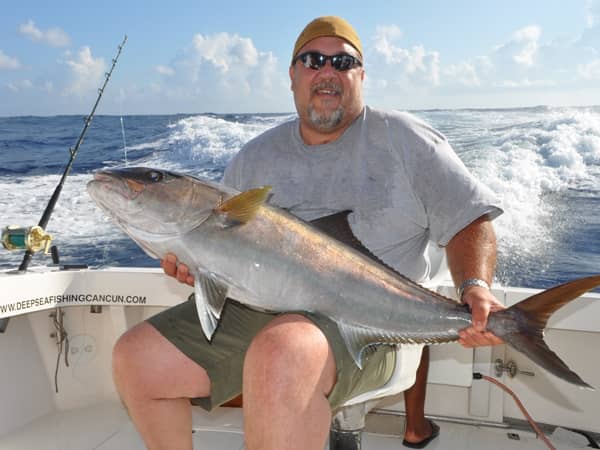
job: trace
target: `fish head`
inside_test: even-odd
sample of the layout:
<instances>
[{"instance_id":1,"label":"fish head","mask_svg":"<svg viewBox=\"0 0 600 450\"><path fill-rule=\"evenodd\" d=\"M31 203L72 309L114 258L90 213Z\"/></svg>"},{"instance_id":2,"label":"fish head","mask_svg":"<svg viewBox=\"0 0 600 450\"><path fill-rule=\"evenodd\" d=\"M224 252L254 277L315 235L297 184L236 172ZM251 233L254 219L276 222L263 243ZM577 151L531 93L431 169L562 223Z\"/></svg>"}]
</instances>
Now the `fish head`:
<instances>
[{"instance_id":1,"label":"fish head","mask_svg":"<svg viewBox=\"0 0 600 450\"><path fill-rule=\"evenodd\" d=\"M138 241L145 241L182 235L201 225L212 213L214 209L228 194L225 187L187 175L159 169L142 167L133 167L97 171L87 186L88 192L95 202L132 237Z\"/></svg>"}]
</instances>

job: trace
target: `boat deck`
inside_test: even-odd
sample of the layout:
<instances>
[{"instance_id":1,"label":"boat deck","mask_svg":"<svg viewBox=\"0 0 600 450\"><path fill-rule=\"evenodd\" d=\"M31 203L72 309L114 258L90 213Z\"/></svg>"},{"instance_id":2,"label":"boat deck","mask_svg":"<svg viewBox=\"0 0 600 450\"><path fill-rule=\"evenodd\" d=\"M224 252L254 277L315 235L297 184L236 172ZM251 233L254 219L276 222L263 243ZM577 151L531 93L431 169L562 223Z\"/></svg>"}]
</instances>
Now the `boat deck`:
<instances>
[{"instance_id":1,"label":"boat deck","mask_svg":"<svg viewBox=\"0 0 600 450\"><path fill-rule=\"evenodd\" d=\"M27 425L0 438L0 447L4 450L17 450L42 448L46 450L141 450L146 448L122 406L117 402L107 402L92 406L54 413L37 419ZM460 424L435 418L441 429L440 436L426 447L431 450L442 449L448 450L481 449L486 448L499 450L546 449L545 443L537 438L533 432L517 428ZM210 414L194 406L193 415L193 437L194 449L231 450L244 449L242 429L242 410L235 408L221 408ZM403 417L382 412L369 414L362 440L362 448L366 450L394 450L402 448ZM589 447L586 437L561 429L557 429L548 436L557 449L571 450Z\"/></svg>"}]
</instances>

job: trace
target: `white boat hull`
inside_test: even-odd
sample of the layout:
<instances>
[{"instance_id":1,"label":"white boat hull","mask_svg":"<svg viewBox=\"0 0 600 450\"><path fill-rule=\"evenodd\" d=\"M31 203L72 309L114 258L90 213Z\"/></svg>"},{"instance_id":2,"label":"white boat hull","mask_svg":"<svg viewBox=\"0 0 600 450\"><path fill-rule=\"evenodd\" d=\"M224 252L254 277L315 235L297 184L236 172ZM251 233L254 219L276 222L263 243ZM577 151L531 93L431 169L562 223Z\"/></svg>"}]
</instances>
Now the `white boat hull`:
<instances>
[{"instance_id":1,"label":"white boat hull","mask_svg":"<svg viewBox=\"0 0 600 450\"><path fill-rule=\"evenodd\" d=\"M185 300L193 289L163 275L161 270L124 268L65 271L38 267L24 274L0 273L0 317L12 317L7 329L0 337L2 368L0 372L0 449L143 449L143 444L120 403L111 378L111 351L116 340L128 328L161 310ZM507 423L524 418L512 399L487 381L472 381L473 371L493 376L495 359L515 361L519 369L533 372L535 376L517 375L514 379L504 374L498 378L514 390L538 422L600 433L600 392L576 388L548 374L527 359L503 346L468 350L454 344L433 347L426 410L428 415L437 417L443 434L427 448L480 448L533 449L546 447L531 431L512 430L520 436L520 441L509 439ZM600 294L589 294L564 307L552 318L547 331L547 343L589 383L600 388ZM211 415L194 406L194 448L231 449L243 448L242 419L240 410L223 407ZM380 401L375 414L369 415L363 441L363 449L383 450L401 448L403 397L399 394ZM64 326L70 340L68 368L62 355L57 380L59 392L54 393L57 345L53 320L49 315L57 306L62 306ZM514 304L533 290L506 288L493 290L496 296L507 304ZM563 440L557 448L581 448ZM441 285L438 290L452 296L453 288ZM102 306L101 312L91 312L91 306Z\"/></svg>"}]
</instances>

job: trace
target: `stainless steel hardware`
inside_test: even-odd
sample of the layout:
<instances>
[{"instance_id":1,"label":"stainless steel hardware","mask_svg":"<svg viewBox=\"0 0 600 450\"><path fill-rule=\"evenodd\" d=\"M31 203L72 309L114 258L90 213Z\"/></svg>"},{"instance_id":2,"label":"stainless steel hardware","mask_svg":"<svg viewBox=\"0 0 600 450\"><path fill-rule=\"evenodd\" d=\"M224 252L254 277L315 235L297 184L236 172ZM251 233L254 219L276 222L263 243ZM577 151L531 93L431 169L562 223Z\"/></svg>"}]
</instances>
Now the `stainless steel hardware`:
<instances>
[{"instance_id":1,"label":"stainless steel hardware","mask_svg":"<svg viewBox=\"0 0 600 450\"><path fill-rule=\"evenodd\" d=\"M534 372L529 371L525 371L519 370L517 365L513 360L507 361L506 365L502 359L499 358L495 360L495 365L494 365L496 377L501 377L503 373L507 373L507 375L513 378L518 374L528 376L535 376Z\"/></svg>"}]
</instances>

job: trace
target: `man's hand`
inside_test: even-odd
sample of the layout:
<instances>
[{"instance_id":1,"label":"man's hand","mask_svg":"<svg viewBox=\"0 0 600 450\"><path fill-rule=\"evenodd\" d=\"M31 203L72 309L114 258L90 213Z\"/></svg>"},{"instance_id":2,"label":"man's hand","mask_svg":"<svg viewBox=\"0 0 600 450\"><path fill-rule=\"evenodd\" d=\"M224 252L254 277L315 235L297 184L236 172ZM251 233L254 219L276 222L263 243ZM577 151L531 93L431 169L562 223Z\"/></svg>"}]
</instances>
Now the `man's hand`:
<instances>
[{"instance_id":1,"label":"man's hand","mask_svg":"<svg viewBox=\"0 0 600 450\"><path fill-rule=\"evenodd\" d=\"M177 256L169 252L164 259L160 260L160 264L166 274L170 276L175 277L179 282L187 284L194 287L195 278L190 274L188 266L182 263L178 263Z\"/></svg>"},{"instance_id":2,"label":"man's hand","mask_svg":"<svg viewBox=\"0 0 600 450\"><path fill-rule=\"evenodd\" d=\"M488 216L484 215L474 221L459 232L451 239L446 247L449 268L456 286L460 286L463 281L470 278L478 278L490 283L493 277L496 260L496 240L493 227ZM488 289L478 286L467 286L463 292L462 301L470 307L472 315L472 326L459 331L459 343L466 347L474 347L499 344L504 342L492 333L486 330L488 315L492 312L504 309L503 305L496 299Z\"/></svg>"},{"instance_id":3,"label":"man's hand","mask_svg":"<svg viewBox=\"0 0 600 450\"><path fill-rule=\"evenodd\" d=\"M505 308L494 296L489 290L478 286L470 286L463 291L463 302L470 307L472 314L472 320L473 326L459 331L459 343L465 347L469 348L490 345L495 345L503 343L502 339L490 332L486 331L487 319L490 313L500 310Z\"/></svg>"}]
</instances>

